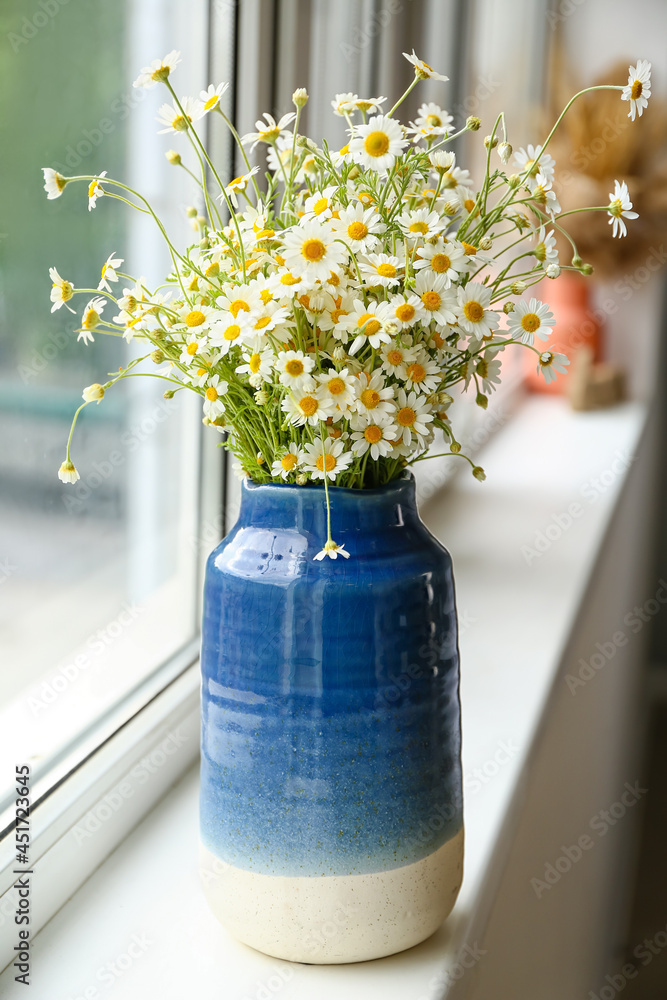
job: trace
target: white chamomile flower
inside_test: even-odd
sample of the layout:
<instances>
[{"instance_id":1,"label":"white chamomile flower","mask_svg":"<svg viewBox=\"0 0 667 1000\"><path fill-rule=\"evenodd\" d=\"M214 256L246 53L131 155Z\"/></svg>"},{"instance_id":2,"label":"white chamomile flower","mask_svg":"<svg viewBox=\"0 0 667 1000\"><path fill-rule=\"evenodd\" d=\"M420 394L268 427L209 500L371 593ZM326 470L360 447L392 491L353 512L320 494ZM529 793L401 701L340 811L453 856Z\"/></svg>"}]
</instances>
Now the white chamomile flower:
<instances>
[{"instance_id":1,"label":"white chamomile flower","mask_svg":"<svg viewBox=\"0 0 667 1000\"><path fill-rule=\"evenodd\" d=\"M568 359L565 355L548 350L540 354L539 358L539 362L536 370L538 374L542 373L547 384L556 379L556 373L564 374L568 373L566 367L570 363Z\"/></svg>"},{"instance_id":2,"label":"white chamomile flower","mask_svg":"<svg viewBox=\"0 0 667 1000\"><path fill-rule=\"evenodd\" d=\"M228 389L228 382L220 380L220 376L216 373L206 381L204 408L204 413L212 422L219 418L224 412L224 408L221 397L225 395Z\"/></svg>"},{"instance_id":3,"label":"white chamomile flower","mask_svg":"<svg viewBox=\"0 0 667 1000\"><path fill-rule=\"evenodd\" d=\"M383 326L390 318L389 308L386 302L371 301L366 305L358 299L354 299L352 311L341 319L341 326L350 333L354 334L355 338L348 352L350 355L354 355L367 343L376 350L382 343L386 343L392 338L384 331Z\"/></svg>"},{"instance_id":4,"label":"white chamomile flower","mask_svg":"<svg viewBox=\"0 0 667 1000\"><path fill-rule=\"evenodd\" d=\"M274 366L281 384L293 390L307 391L313 389L315 384L311 374L315 364L314 360L306 355L301 351L282 351L278 353Z\"/></svg>"},{"instance_id":5,"label":"white chamomile flower","mask_svg":"<svg viewBox=\"0 0 667 1000\"><path fill-rule=\"evenodd\" d=\"M182 364L190 364L195 356L203 354L208 345L208 337L193 333L187 337L186 341L182 344L181 354L179 359Z\"/></svg>"},{"instance_id":6,"label":"white chamomile flower","mask_svg":"<svg viewBox=\"0 0 667 1000\"><path fill-rule=\"evenodd\" d=\"M514 340L532 346L536 337L546 341L552 335L552 329L555 325L555 320L547 305L532 297L529 301L521 300L515 304L515 308L508 317L508 332Z\"/></svg>"},{"instance_id":7,"label":"white chamomile flower","mask_svg":"<svg viewBox=\"0 0 667 1000\"><path fill-rule=\"evenodd\" d=\"M381 111L381 105L386 102L387 98L381 96L377 98L358 98L354 103L354 107L366 114L372 114Z\"/></svg>"},{"instance_id":8,"label":"white chamomile flower","mask_svg":"<svg viewBox=\"0 0 667 1000\"><path fill-rule=\"evenodd\" d=\"M247 319L251 319L259 312L262 302L255 283L236 285L229 284L224 286L217 300L217 306L223 310L228 310L236 319L243 314Z\"/></svg>"},{"instance_id":9,"label":"white chamomile flower","mask_svg":"<svg viewBox=\"0 0 667 1000\"><path fill-rule=\"evenodd\" d=\"M622 237L627 235L627 228L623 219L634 219L638 218L638 213L631 211L632 206L627 185L625 181L621 183L616 179L614 192L609 192L610 202L608 209L610 217L609 222L612 226L612 237Z\"/></svg>"},{"instance_id":10,"label":"white chamomile flower","mask_svg":"<svg viewBox=\"0 0 667 1000\"><path fill-rule=\"evenodd\" d=\"M304 206L304 218L317 218L322 220L331 218L334 208L332 197L338 189L334 186L330 186L322 190L318 190L306 198Z\"/></svg>"},{"instance_id":11,"label":"white chamomile flower","mask_svg":"<svg viewBox=\"0 0 667 1000\"><path fill-rule=\"evenodd\" d=\"M630 101L630 110L627 115L634 121L636 115L641 117L643 110L648 104L648 99L651 95L651 65L649 61L639 59L636 67L630 66L629 71L628 84L623 88L621 99Z\"/></svg>"},{"instance_id":12,"label":"white chamomile flower","mask_svg":"<svg viewBox=\"0 0 667 1000\"><path fill-rule=\"evenodd\" d=\"M402 53L405 58L414 66L415 76L419 79L431 79L446 82L450 79L446 76L438 73L427 63L417 57L413 48L412 54Z\"/></svg>"},{"instance_id":13,"label":"white chamomile flower","mask_svg":"<svg viewBox=\"0 0 667 1000\"><path fill-rule=\"evenodd\" d=\"M238 209L238 199L236 195L244 193L247 188L248 184L253 176L261 169L256 165L247 173L234 178L225 186L225 191L235 208ZM217 197L220 202L225 201L222 194Z\"/></svg>"},{"instance_id":14,"label":"white chamomile flower","mask_svg":"<svg viewBox=\"0 0 667 1000\"><path fill-rule=\"evenodd\" d=\"M397 221L409 242L438 236L447 225L447 220L443 220L440 214L427 208L403 212Z\"/></svg>"},{"instance_id":15,"label":"white chamomile flower","mask_svg":"<svg viewBox=\"0 0 667 1000\"><path fill-rule=\"evenodd\" d=\"M334 369L316 376L320 394L325 398L330 398L334 403L337 411L341 414L346 414L354 403L355 395L356 379L350 374L348 368L344 368L339 372Z\"/></svg>"},{"instance_id":16,"label":"white chamomile flower","mask_svg":"<svg viewBox=\"0 0 667 1000\"><path fill-rule=\"evenodd\" d=\"M209 342L212 347L217 347L223 356L227 355L231 349L245 344L247 337L251 335L251 321L246 314L240 313L235 317L229 310L217 314L209 330Z\"/></svg>"},{"instance_id":17,"label":"white chamomile flower","mask_svg":"<svg viewBox=\"0 0 667 1000\"><path fill-rule=\"evenodd\" d=\"M192 124L204 115L202 102L189 97L181 97L180 102L180 108L175 102L170 105L166 103L161 106L156 121L165 127L159 130L157 134L184 132L188 130Z\"/></svg>"},{"instance_id":18,"label":"white chamomile flower","mask_svg":"<svg viewBox=\"0 0 667 1000\"><path fill-rule=\"evenodd\" d=\"M551 182L543 174L538 173L535 179L535 184L532 188L531 194L533 199L539 204L544 206L545 211L553 217L557 214L561 212L561 207L557 197L551 186Z\"/></svg>"},{"instance_id":19,"label":"white chamomile flower","mask_svg":"<svg viewBox=\"0 0 667 1000\"><path fill-rule=\"evenodd\" d=\"M409 329L417 323L425 321L427 314L420 300L414 293L408 292L402 294L398 294L392 297L389 302L390 321L396 323L400 330Z\"/></svg>"},{"instance_id":20,"label":"white chamomile flower","mask_svg":"<svg viewBox=\"0 0 667 1000\"><path fill-rule=\"evenodd\" d=\"M287 450L280 458L273 462L272 467L272 475L287 480L290 475L295 473L303 465L305 454L301 448L293 441Z\"/></svg>"},{"instance_id":21,"label":"white chamomile flower","mask_svg":"<svg viewBox=\"0 0 667 1000\"><path fill-rule=\"evenodd\" d=\"M456 313L455 298L448 291L450 283L449 278L443 274L435 274L426 270L421 270L417 276L415 284L415 291L420 300L426 315L426 322L434 321L442 326L456 322Z\"/></svg>"},{"instance_id":22,"label":"white chamomile flower","mask_svg":"<svg viewBox=\"0 0 667 1000\"><path fill-rule=\"evenodd\" d=\"M390 288L396 286L400 281L399 273L401 268L401 263L398 257L384 253L376 254L372 253L359 260L359 270L366 283L372 286L381 286Z\"/></svg>"},{"instance_id":23,"label":"white chamomile flower","mask_svg":"<svg viewBox=\"0 0 667 1000\"><path fill-rule=\"evenodd\" d=\"M222 97L229 87L229 83L220 83L217 87L212 84L205 90L200 91L200 100L202 103L202 110L204 114L216 109L219 105Z\"/></svg>"},{"instance_id":24,"label":"white chamomile flower","mask_svg":"<svg viewBox=\"0 0 667 1000\"><path fill-rule=\"evenodd\" d=\"M335 405L331 397L325 398L316 391L291 392L286 396L281 405L281 409L288 414L289 423L298 426L309 425L314 427L334 414Z\"/></svg>"},{"instance_id":25,"label":"white chamomile flower","mask_svg":"<svg viewBox=\"0 0 667 1000\"><path fill-rule=\"evenodd\" d=\"M261 351L252 351L248 350L243 353L244 363L240 365L235 369L237 373L248 375L250 384L256 389L263 383L272 381L273 366L275 357L271 348L267 348Z\"/></svg>"},{"instance_id":26,"label":"white chamomile flower","mask_svg":"<svg viewBox=\"0 0 667 1000\"><path fill-rule=\"evenodd\" d=\"M327 436L324 441L320 440L305 445L305 455L303 465L305 471L309 472L312 479L322 481L326 478L333 482L339 474L348 468L354 457L351 451L345 451L345 444L341 439L335 440Z\"/></svg>"},{"instance_id":27,"label":"white chamomile flower","mask_svg":"<svg viewBox=\"0 0 667 1000\"><path fill-rule=\"evenodd\" d=\"M329 222L321 222L313 220L307 220L284 232L283 237L284 250L282 254L286 267L295 275L305 275L312 279L326 281L331 271L338 272L347 262L350 253L345 246L336 240L337 235Z\"/></svg>"},{"instance_id":28,"label":"white chamomile flower","mask_svg":"<svg viewBox=\"0 0 667 1000\"><path fill-rule=\"evenodd\" d=\"M446 136L453 121L453 117L434 103L428 101L420 106L415 122L411 122L409 131L413 132L413 142L418 142L423 139L431 139L440 135Z\"/></svg>"},{"instance_id":29,"label":"white chamomile flower","mask_svg":"<svg viewBox=\"0 0 667 1000\"><path fill-rule=\"evenodd\" d=\"M533 253L537 260L542 264L544 268L551 264L558 264L558 253L554 231L550 230L547 234L545 227L542 225L536 235L537 242L535 247Z\"/></svg>"},{"instance_id":30,"label":"white chamomile flower","mask_svg":"<svg viewBox=\"0 0 667 1000\"><path fill-rule=\"evenodd\" d=\"M71 460L67 459L61 465L58 472L58 478L64 483L75 484L80 478L79 474Z\"/></svg>"},{"instance_id":31,"label":"white chamomile flower","mask_svg":"<svg viewBox=\"0 0 667 1000\"><path fill-rule=\"evenodd\" d=\"M388 172L393 166L397 157L401 155L407 143L401 126L399 122L385 115L372 116L368 122L355 127L349 146L352 157L364 167L382 173Z\"/></svg>"},{"instance_id":32,"label":"white chamomile flower","mask_svg":"<svg viewBox=\"0 0 667 1000\"><path fill-rule=\"evenodd\" d=\"M381 370L402 380L407 377L407 366L414 360L415 352L413 348L404 345L396 341L394 341L382 347L381 355L382 359Z\"/></svg>"},{"instance_id":33,"label":"white chamomile flower","mask_svg":"<svg viewBox=\"0 0 667 1000\"><path fill-rule=\"evenodd\" d=\"M105 394L105 389L100 383L94 383L84 388L82 393L82 397L86 403L96 402L99 405Z\"/></svg>"},{"instance_id":34,"label":"white chamomile flower","mask_svg":"<svg viewBox=\"0 0 667 1000\"><path fill-rule=\"evenodd\" d=\"M100 281L97 287L98 291L105 290L111 292L111 288L108 282L110 281L114 282L118 281L118 276L115 270L123 264L123 259L115 257L115 253L111 253L101 269L101 276Z\"/></svg>"},{"instance_id":35,"label":"white chamomile flower","mask_svg":"<svg viewBox=\"0 0 667 1000\"><path fill-rule=\"evenodd\" d=\"M340 545L331 539L329 539L325 544L324 548L317 553L313 558L314 560L321 561L327 556L334 560L340 555L346 559L350 558L350 553L345 550L344 545Z\"/></svg>"},{"instance_id":36,"label":"white chamomile flower","mask_svg":"<svg viewBox=\"0 0 667 1000\"><path fill-rule=\"evenodd\" d=\"M407 390L413 389L417 392L433 393L441 383L441 374L439 366L424 352L420 352L406 367L406 373L405 386Z\"/></svg>"},{"instance_id":37,"label":"white chamomile flower","mask_svg":"<svg viewBox=\"0 0 667 1000\"><path fill-rule=\"evenodd\" d=\"M256 339L256 345L260 345L266 338L268 333L276 330L286 321L289 315L288 309L284 306L279 306L276 302L270 301L265 304L257 315L250 322L251 328Z\"/></svg>"},{"instance_id":38,"label":"white chamomile flower","mask_svg":"<svg viewBox=\"0 0 667 1000\"><path fill-rule=\"evenodd\" d=\"M105 194L104 190L99 181L106 176L108 172L105 170L90 182L88 190L88 210L91 211L96 205L97 199Z\"/></svg>"},{"instance_id":39,"label":"white chamomile flower","mask_svg":"<svg viewBox=\"0 0 667 1000\"><path fill-rule=\"evenodd\" d=\"M521 148L514 154L513 164L521 176L527 174L523 182L532 192L537 184L538 173L542 175L548 186L554 181L555 161L548 153L542 153L542 146L529 144L527 149Z\"/></svg>"},{"instance_id":40,"label":"white chamomile flower","mask_svg":"<svg viewBox=\"0 0 667 1000\"><path fill-rule=\"evenodd\" d=\"M173 70L181 60L180 52L173 50L161 60L157 59L152 61L150 65L142 69L138 77L132 85L136 88L144 88L149 89L159 82L165 82Z\"/></svg>"},{"instance_id":41,"label":"white chamomile flower","mask_svg":"<svg viewBox=\"0 0 667 1000\"><path fill-rule=\"evenodd\" d=\"M356 103L359 99L357 95L351 92L336 94L334 98L331 102L331 106L335 114L340 117L351 114L356 108Z\"/></svg>"},{"instance_id":42,"label":"white chamomile flower","mask_svg":"<svg viewBox=\"0 0 667 1000\"><path fill-rule=\"evenodd\" d=\"M419 442L428 437L430 432L429 424L433 421L433 415L429 412L430 406L425 395L418 395L415 391L407 393L403 388L398 390L396 405L396 411L393 418L398 427L398 439L405 445L409 445L415 437Z\"/></svg>"},{"instance_id":43,"label":"white chamomile flower","mask_svg":"<svg viewBox=\"0 0 667 1000\"><path fill-rule=\"evenodd\" d=\"M81 328L77 338L78 341L83 340L84 345L94 341L92 331L96 328L100 321L102 313L106 304L106 300L102 297L97 297L90 300L87 304L82 315Z\"/></svg>"},{"instance_id":44,"label":"white chamomile flower","mask_svg":"<svg viewBox=\"0 0 667 1000\"><path fill-rule=\"evenodd\" d=\"M394 390L392 386L387 386L381 372L370 375L366 371L359 374L356 390L357 397L355 403L356 412L376 420L384 415L392 415L395 409L393 400Z\"/></svg>"},{"instance_id":45,"label":"white chamomile flower","mask_svg":"<svg viewBox=\"0 0 667 1000\"><path fill-rule=\"evenodd\" d=\"M463 330L477 340L487 337L497 328L498 313L490 309L491 289L481 283L471 282L464 288L458 288L458 299L460 312L459 325Z\"/></svg>"},{"instance_id":46,"label":"white chamomile flower","mask_svg":"<svg viewBox=\"0 0 667 1000\"><path fill-rule=\"evenodd\" d=\"M459 276L466 273L469 267L469 261L462 247L456 244L439 238L435 243L427 243L419 248L413 266L415 271L423 270L438 275L442 275L446 280L445 287L449 287L450 283L457 281Z\"/></svg>"},{"instance_id":47,"label":"white chamomile flower","mask_svg":"<svg viewBox=\"0 0 667 1000\"><path fill-rule=\"evenodd\" d=\"M53 304L50 311L53 313L64 305L72 312L75 311L65 304L73 297L74 289L74 285L60 276L56 268L53 267L49 269L49 273L52 283L52 288L50 294L50 300Z\"/></svg>"},{"instance_id":48,"label":"white chamomile flower","mask_svg":"<svg viewBox=\"0 0 667 1000\"><path fill-rule=\"evenodd\" d=\"M372 250L378 244L378 236L385 231L386 227L376 209L372 208L365 208L362 203L357 202L340 211L338 219L334 221L334 226L339 235L349 246L354 253Z\"/></svg>"},{"instance_id":49,"label":"white chamomile flower","mask_svg":"<svg viewBox=\"0 0 667 1000\"><path fill-rule=\"evenodd\" d=\"M388 418L384 418L382 414L370 419L363 415L356 415L351 418L350 425L354 431L351 436L352 442L352 452L359 458L369 450L371 459L375 461L391 453L395 441L398 436L398 426Z\"/></svg>"},{"instance_id":50,"label":"white chamomile flower","mask_svg":"<svg viewBox=\"0 0 667 1000\"><path fill-rule=\"evenodd\" d=\"M242 137L241 142L245 145L252 142L251 152L259 142L271 144L275 144L283 131L296 119L296 112L291 112L286 114L281 117L278 122L269 114L265 112L263 115L267 122L262 122L260 118L255 123L256 132L248 133Z\"/></svg>"},{"instance_id":51,"label":"white chamomile flower","mask_svg":"<svg viewBox=\"0 0 667 1000\"><path fill-rule=\"evenodd\" d=\"M476 366L476 375L481 379L482 385L482 391L487 395L495 391L496 387L501 381L500 376L502 364L501 360L497 357L495 351L487 351L482 358L479 359Z\"/></svg>"},{"instance_id":52,"label":"white chamomile flower","mask_svg":"<svg viewBox=\"0 0 667 1000\"><path fill-rule=\"evenodd\" d=\"M63 175L51 168L42 168L44 179L44 188L47 193L47 200L52 200L58 198L63 192L68 181Z\"/></svg>"},{"instance_id":53,"label":"white chamomile flower","mask_svg":"<svg viewBox=\"0 0 667 1000\"><path fill-rule=\"evenodd\" d=\"M436 150L429 152L429 162L433 170L438 174L447 172L454 168L455 160L455 155L452 151Z\"/></svg>"}]
</instances>

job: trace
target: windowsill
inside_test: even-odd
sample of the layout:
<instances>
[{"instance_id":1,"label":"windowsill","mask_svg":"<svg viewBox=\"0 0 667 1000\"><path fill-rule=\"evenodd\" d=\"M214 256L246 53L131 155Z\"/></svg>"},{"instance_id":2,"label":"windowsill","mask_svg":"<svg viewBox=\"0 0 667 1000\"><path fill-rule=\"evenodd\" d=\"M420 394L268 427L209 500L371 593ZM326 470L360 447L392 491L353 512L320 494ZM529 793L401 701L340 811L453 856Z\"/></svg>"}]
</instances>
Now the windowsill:
<instances>
[{"instance_id":1,"label":"windowsill","mask_svg":"<svg viewBox=\"0 0 667 1000\"><path fill-rule=\"evenodd\" d=\"M199 888L197 866L197 773L192 769L106 861L36 938L32 949L32 979L38 996L135 1000L153 995L168 1000L195 995L202 1000L268 997L289 1000L338 1000L342 995L369 1000L441 997L447 973L470 929L489 910L511 836L511 806L521 787L561 661L630 463L623 460L635 455L646 420L646 408L630 403L600 413L574 414L560 399L532 396L486 445L479 459L488 474L485 485L460 475L446 492L423 504L424 521L452 552L456 577L461 636L465 795L466 855L464 884L452 916L429 941L401 955L358 965L326 967L293 965L261 955L231 939L216 923ZM537 533L558 522L575 501L581 510L571 521L543 553L531 555ZM9 968L0 979L0 993L9 1000L23 995Z\"/></svg>"}]
</instances>

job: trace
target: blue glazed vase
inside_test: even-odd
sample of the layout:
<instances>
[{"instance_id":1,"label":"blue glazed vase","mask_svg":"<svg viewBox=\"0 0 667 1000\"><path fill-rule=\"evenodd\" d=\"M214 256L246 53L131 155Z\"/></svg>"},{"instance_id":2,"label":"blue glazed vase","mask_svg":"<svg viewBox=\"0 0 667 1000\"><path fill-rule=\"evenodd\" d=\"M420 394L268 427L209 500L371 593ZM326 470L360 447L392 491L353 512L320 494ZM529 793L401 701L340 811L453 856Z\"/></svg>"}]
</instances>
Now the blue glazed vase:
<instances>
[{"instance_id":1,"label":"blue glazed vase","mask_svg":"<svg viewBox=\"0 0 667 1000\"><path fill-rule=\"evenodd\" d=\"M325 488L244 482L239 521L209 558L206 575L202 643L201 872L207 897L218 918L236 937L259 950L284 959L314 963L352 962L375 958L408 948L432 934L450 911L460 887L463 849L458 645L454 588L450 556L419 519L413 478L409 473L379 489L330 488L332 537L350 553L350 558L313 560L327 537Z\"/></svg>"}]
</instances>

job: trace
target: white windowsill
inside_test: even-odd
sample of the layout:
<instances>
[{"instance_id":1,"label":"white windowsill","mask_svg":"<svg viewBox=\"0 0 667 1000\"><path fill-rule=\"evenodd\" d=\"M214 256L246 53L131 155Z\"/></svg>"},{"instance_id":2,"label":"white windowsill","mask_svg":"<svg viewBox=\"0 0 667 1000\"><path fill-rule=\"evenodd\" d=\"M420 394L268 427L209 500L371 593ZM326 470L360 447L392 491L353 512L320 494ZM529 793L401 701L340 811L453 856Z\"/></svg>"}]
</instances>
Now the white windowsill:
<instances>
[{"instance_id":1,"label":"white windowsill","mask_svg":"<svg viewBox=\"0 0 667 1000\"><path fill-rule=\"evenodd\" d=\"M489 478L483 486L464 474L447 491L423 505L423 518L453 555L461 629L465 796L466 857L464 885L452 916L429 941L401 955L358 965L327 967L292 965L259 954L229 938L211 915L199 887L197 864L197 770L191 770L92 876L36 938L31 949L34 995L55 1000L142 1000L146 997L242 1000L337 1000L346 995L357 1000L425 1000L442 996L447 968L453 965L472 916L489 907L506 840L511 803L517 794L566 644L625 477L628 457L635 455L647 416L645 406L630 403L599 413L573 414L560 398L531 397L494 437L478 458ZM575 498L582 511L545 553L528 564L521 546L533 546L535 536L566 511ZM0 978L0 994L7 1000L24 996L10 966ZM6 922L2 934L15 930Z\"/></svg>"}]
</instances>

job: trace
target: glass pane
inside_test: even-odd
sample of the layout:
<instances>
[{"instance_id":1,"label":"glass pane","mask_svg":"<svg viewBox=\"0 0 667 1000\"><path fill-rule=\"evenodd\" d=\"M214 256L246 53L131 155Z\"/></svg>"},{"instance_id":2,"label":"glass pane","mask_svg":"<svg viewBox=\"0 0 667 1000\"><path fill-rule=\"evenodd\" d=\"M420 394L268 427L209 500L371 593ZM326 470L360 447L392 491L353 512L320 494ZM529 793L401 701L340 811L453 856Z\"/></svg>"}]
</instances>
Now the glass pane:
<instances>
[{"instance_id":1,"label":"glass pane","mask_svg":"<svg viewBox=\"0 0 667 1000\"><path fill-rule=\"evenodd\" d=\"M200 416L194 398L165 400L161 381L132 379L117 385L100 404L85 408L75 431L72 456L82 479L72 486L57 479L72 418L85 385L104 381L138 352L122 340L95 334L95 344L76 343L83 307L95 293L107 255L125 258L128 273L145 274L155 284L168 269L154 233L125 206L105 196L89 212L86 183L70 184L58 200L47 201L40 167L49 165L68 176L106 172L122 180L148 177L160 211L171 206L180 218L187 200L164 183L176 172L163 159L167 144L156 142L155 112L163 94L131 88L142 62L135 66L139 14L131 3L88 0L83 18L77 5L41 5L32 12L7 4L0 11L1 36L9 41L0 52L0 169L3 179L0 218L0 590L0 759L29 761L39 773L154 669L196 635L196 535ZM50 266L78 288L93 290L72 300L77 317L63 307L50 314ZM153 36L145 63L161 53L162 41ZM112 288L118 298L129 283L121 278ZM115 303L107 303L104 315L115 316Z\"/></svg>"}]
</instances>

